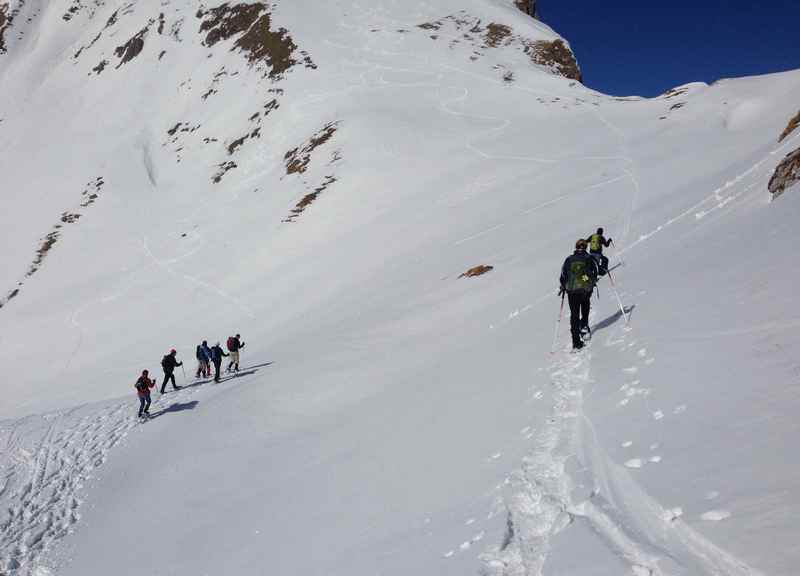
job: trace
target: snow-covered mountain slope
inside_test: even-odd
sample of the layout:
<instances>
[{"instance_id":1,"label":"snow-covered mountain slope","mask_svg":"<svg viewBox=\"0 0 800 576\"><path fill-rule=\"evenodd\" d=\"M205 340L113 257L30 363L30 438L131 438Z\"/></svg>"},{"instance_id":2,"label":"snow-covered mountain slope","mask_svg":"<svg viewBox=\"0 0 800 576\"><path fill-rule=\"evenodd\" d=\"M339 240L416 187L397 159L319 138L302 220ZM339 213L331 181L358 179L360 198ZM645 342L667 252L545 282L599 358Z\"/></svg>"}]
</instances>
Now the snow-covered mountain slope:
<instances>
[{"instance_id":1,"label":"snow-covered mountain slope","mask_svg":"<svg viewBox=\"0 0 800 576\"><path fill-rule=\"evenodd\" d=\"M800 144L800 132L778 140L800 103L800 72L684 86L654 100L610 98L582 87L565 41L502 0L282 2L264 5L14 1L0 19L0 171L3 175L2 239L7 249L0 275L0 359L10 368L0 407L0 543L0 574L73 574L794 574L797 564L799 468L793 462L800 350L790 291L800 275L789 259L800 205L792 189L770 204L766 185L777 163ZM607 279L594 303L595 338L581 355L566 354L566 321L552 355L558 268L576 240L599 226L613 238L614 279L631 318L627 327ZM246 340L241 376L216 385L203 381L155 400L153 421L137 425L133 380L175 346L192 383L194 347L201 339L220 340L237 331ZM475 266L493 267L479 277L460 277Z\"/></svg>"}]
</instances>

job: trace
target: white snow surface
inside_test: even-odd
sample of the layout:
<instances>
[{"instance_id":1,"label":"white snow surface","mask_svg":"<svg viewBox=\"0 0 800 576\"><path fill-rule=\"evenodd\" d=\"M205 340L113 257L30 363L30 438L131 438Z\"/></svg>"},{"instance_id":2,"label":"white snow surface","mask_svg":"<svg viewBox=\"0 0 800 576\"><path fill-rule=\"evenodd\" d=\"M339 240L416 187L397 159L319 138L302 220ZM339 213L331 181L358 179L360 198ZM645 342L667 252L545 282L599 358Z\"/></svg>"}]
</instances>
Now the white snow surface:
<instances>
[{"instance_id":1,"label":"white snow surface","mask_svg":"<svg viewBox=\"0 0 800 576\"><path fill-rule=\"evenodd\" d=\"M5 368L0 419L0 575L263 575L793 575L800 565L800 468L796 461L800 380L800 321L791 291L800 281L800 268L793 264L800 200L792 191L770 204L765 185L782 156L800 146L800 132L777 142L800 101L800 72L684 86L664 97L620 99L599 94L531 62L520 39L551 41L558 35L501 0L275 2L270 25L291 35L297 65L270 79L270 65L252 65L231 38L206 46L197 11L218 7L173 0L135 2L12 0L13 19L0 58L0 238L5 248L0 275L0 360ZM612 275L630 321L627 325L607 277L592 305L594 336L588 350L570 355L566 317L552 354L558 269L575 242L601 225L612 239ZM238 332L246 343L240 375L217 384L194 379L194 346ZM133 382L144 367L160 376L159 359L173 346L186 366L183 390L154 396L153 420L139 424ZM305 172L287 174L286 153L306 145L328 125L336 131L311 153ZM144 30L142 52L123 65L115 50ZM488 23L508 25L514 33L492 48L485 39ZM33 274L26 276L47 233L60 234ZM293 222L285 221L304 196L325 187ZM495 267L482 277L458 277L478 264ZM237 165L213 182L224 162Z\"/></svg>"}]
</instances>

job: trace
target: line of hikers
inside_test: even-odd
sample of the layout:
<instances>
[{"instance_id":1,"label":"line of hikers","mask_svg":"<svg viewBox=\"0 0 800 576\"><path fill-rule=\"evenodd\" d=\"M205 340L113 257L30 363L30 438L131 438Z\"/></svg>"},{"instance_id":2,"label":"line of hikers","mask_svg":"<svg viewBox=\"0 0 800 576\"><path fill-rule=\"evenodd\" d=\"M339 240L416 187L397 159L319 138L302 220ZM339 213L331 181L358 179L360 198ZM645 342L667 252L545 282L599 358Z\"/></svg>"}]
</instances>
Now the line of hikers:
<instances>
[{"instance_id":1,"label":"line of hikers","mask_svg":"<svg viewBox=\"0 0 800 576\"><path fill-rule=\"evenodd\" d=\"M230 361L226 372L239 372L240 350L246 346L241 340L240 334L227 338L226 345L229 353L225 353L218 341L213 347L209 347L206 340L196 347L196 358L198 362L196 373L196 378L211 376L211 363L215 368L214 379L216 383L220 383L220 372L223 357L229 357ZM135 385L140 404L138 417L148 416L151 403L150 390L156 386L156 380L150 378L148 370L143 370ZM160 391L161 395L166 393L167 382L171 382L174 390L182 389L176 383L174 372L176 367L183 366L183 362L177 360L177 351L173 349L162 358L161 365L164 373L164 377Z\"/></svg>"},{"instance_id":2,"label":"line of hikers","mask_svg":"<svg viewBox=\"0 0 800 576\"><path fill-rule=\"evenodd\" d=\"M577 240L574 253L565 260L561 270L559 296L567 295L570 311L570 323L573 349L581 349L584 345L583 337L590 338L591 332L588 324L590 309L591 297L598 278L607 274L609 259L603 255L603 248L612 245L612 238L605 239L603 228L598 228L596 232L588 237ZM195 378L210 377L212 363L214 367L214 381L219 383L222 357L231 357L226 372L239 372L240 350L246 346L241 340L240 333L228 338L226 344L229 353L225 353L219 342L210 348L206 340L196 347L196 358L198 362ZM135 385L140 402L139 417L148 416L151 402L150 390L156 386L156 380L150 378L148 370L143 370ZM177 351L173 348L161 361L164 376L160 392L164 395L168 381L172 383L173 389L179 390L175 380L174 369L184 364L177 360Z\"/></svg>"},{"instance_id":3,"label":"line of hikers","mask_svg":"<svg viewBox=\"0 0 800 576\"><path fill-rule=\"evenodd\" d=\"M584 338L590 338L589 318L591 297L598 278L608 273L608 258L603 255L603 248L612 245L612 238L605 239L603 228L598 228L596 233L592 234L587 239L581 238L576 241L574 253L566 258L561 269L559 296L563 298L566 293L570 310L570 325L573 349L578 350L584 347Z\"/></svg>"}]
</instances>

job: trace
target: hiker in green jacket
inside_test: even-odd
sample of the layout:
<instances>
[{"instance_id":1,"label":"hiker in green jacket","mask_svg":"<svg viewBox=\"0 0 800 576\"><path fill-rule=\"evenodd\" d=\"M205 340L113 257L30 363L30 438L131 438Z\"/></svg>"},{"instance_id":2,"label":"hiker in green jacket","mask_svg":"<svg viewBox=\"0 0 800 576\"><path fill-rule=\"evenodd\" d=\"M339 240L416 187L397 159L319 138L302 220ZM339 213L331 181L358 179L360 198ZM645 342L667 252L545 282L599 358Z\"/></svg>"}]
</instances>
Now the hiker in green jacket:
<instances>
[{"instance_id":1,"label":"hiker in green jacket","mask_svg":"<svg viewBox=\"0 0 800 576\"><path fill-rule=\"evenodd\" d=\"M603 255L603 248L609 246L612 242L611 238L606 239L603 234L605 232L601 226L595 234L590 235L586 240L589 248L589 254L594 257L597 262L600 276L607 274L609 259Z\"/></svg>"}]
</instances>

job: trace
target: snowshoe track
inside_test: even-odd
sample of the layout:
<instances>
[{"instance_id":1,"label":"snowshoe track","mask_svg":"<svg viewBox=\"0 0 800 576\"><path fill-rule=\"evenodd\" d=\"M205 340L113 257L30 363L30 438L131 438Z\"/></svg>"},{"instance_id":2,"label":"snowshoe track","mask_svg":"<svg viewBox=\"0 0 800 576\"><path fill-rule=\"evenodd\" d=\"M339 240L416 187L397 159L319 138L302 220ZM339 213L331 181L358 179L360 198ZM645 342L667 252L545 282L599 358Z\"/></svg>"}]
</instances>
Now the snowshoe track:
<instances>
[{"instance_id":1,"label":"snowshoe track","mask_svg":"<svg viewBox=\"0 0 800 576\"><path fill-rule=\"evenodd\" d=\"M523 461L522 467L511 475L508 492L503 498L507 516L507 531L501 546L483 555L485 576L525 576L542 574L552 537L574 521L570 511L570 481L565 469L567 461L576 454L577 422L581 415L583 384L588 381L591 355L587 347L576 354L561 351L550 369L553 395L553 409L538 437L534 449Z\"/></svg>"},{"instance_id":2,"label":"snowshoe track","mask_svg":"<svg viewBox=\"0 0 800 576\"><path fill-rule=\"evenodd\" d=\"M503 542L482 555L484 576L542 576L553 538L576 521L586 522L613 554L622 560L636 576L685 576L692 575L763 576L759 571L714 544L679 518L670 516L667 509L648 494L625 467L611 459L599 443L592 423L583 410L584 394L590 381L591 343L575 354L564 348L557 353L549 369L553 407L530 454L523 459L521 467L512 473L499 502L507 514L507 527ZM576 501L574 489L577 484L566 465L573 458L590 474L594 488ZM625 344L628 327L605 339L605 347Z\"/></svg>"},{"instance_id":3,"label":"snowshoe track","mask_svg":"<svg viewBox=\"0 0 800 576\"><path fill-rule=\"evenodd\" d=\"M48 573L37 566L42 555L53 543L67 534L79 518L80 491L92 472L104 462L108 452L137 424L131 402L116 402L97 410L97 406L87 406L0 423L0 445L4 445L4 457L0 464L0 569L2 575L40 575Z\"/></svg>"}]
</instances>

